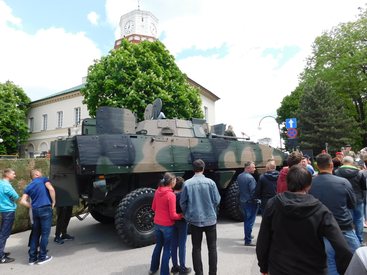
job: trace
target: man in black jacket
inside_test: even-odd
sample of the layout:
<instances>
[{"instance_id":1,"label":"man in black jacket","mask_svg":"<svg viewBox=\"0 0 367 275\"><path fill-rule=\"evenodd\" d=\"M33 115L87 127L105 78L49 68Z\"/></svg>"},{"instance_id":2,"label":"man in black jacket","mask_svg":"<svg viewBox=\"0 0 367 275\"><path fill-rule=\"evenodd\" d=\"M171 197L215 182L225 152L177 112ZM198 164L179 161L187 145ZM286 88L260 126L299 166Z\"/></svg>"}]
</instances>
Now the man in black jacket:
<instances>
[{"instance_id":1,"label":"man in black jacket","mask_svg":"<svg viewBox=\"0 0 367 275\"><path fill-rule=\"evenodd\" d=\"M351 183L356 199L356 204L353 210L352 209L354 227L358 238L361 244L363 243L363 224L364 214L363 207L364 195L363 191L366 190L366 179L363 173L354 165L354 161L351 156L347 156L343 158L342 164L344 164L335 171L335 175L342 177L346 179Z\"/></svg>"},{"instance_id":2,"label":"man in black jacket","mask_svg":"<svg viewBox=\"0 0 367 275\"><path fill-rule=\"evenodd\" d=\"M286 178L289 191L280 194L269 200L265 208L258 238L256 251L261 274L281 275L285 274L300 275L308 274L317 275L327 275L327 265L323 237L327 238L335 249L336 253L338 271L343 274L347 268L352 256L351 252L332 213L318 200L307 193L311 186L312 178L311 174L305 168L300 165L295 165L290 168Z\"/></svg>"},{"instance_id":3,"label":"man in black jacket","mask_svg":"<svg viewBox=\"0 0 367 275\"><path fill-rule=\"evenodd\" d=\"M256 198L261 200L261 206L260 204L261 214L262 212L262 215L268 200L276 195L277 184L277 180L279 175L279 173L276 169L276 165L274 160L272 159L267 162L266 167L266 172L260 176L259 180L256 186L255 195Z\"/></svg>"},{"instance_id":4,"label":"man in black jacket","mask_svg":"<svg viewBox=\"0 0 367 275\"><path fill-rule=\"evenodd\" d=\"M350 210L354 208L356 201L352 186L346 179L333 175L332 176L333 166L332 157L328 154L319 154L316 158L317 165L319 170L318 176L313 178L310 194L321 201L333 214L351 251L354 252L360 245L359 241L353 229L353 219ZM336 269L335 252L328 240L324 240L328 261L329 275L334 274L332 275L338 274Z\"/></svg>"}]
</instances>

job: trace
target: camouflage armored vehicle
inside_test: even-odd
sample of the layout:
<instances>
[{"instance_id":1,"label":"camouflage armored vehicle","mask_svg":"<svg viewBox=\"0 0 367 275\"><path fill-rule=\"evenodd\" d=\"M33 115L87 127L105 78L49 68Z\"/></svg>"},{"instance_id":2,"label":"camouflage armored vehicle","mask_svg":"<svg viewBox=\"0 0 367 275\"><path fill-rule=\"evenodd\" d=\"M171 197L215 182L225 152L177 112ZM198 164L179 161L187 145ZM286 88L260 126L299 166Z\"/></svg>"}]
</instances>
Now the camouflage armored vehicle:
<instances>
[{"instance_id":1,"label":"camouflage armored vehicle","mask_svg":"<svg viewBox=\"0 0 367 275\"><path fill-rule=\"evenodd\" d=\"M123 240L130 245L136 247L148 245L154 242L153 215L151 205L157 184L167 170L188 180L192 175L192 161L201 157L206 163L205 175L215 181L222 196L222 207L234 219L241 219L238 196L237 175L243 171L244 161L253 160L259 169L264 168L268 159L274 158L279 167L283 162L283 153L273 148L235 137L229 137L211 132L203 119L184 120L180 119L162 119L159 106L150 104L145 113L145 120L137 123L134 115L130 110L110 107L102 107L97 110L96 119L84 119L82 126L82 134L51 142L51 165L50 178L56 189L58 205L62 206L79 204L80 201L86 206L93 217L101 223L115 223L115 228Z\"/></svg>"}]
</instances>

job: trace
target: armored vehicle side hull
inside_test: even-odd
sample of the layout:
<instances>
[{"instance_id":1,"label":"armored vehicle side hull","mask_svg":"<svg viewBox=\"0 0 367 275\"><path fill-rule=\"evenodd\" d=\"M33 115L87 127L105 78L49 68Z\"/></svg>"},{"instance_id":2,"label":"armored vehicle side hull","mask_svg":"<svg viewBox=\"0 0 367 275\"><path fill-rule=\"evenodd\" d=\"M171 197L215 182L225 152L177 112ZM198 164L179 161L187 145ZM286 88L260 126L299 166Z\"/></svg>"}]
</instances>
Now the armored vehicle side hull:
<instances>
[{"instance_id":1,"label":"armored vehicle side hull","mask_svg":"<svg viewBox=\"0 0 367 275\"><path fill-rule=\"evenodd\" d=\"M206 134L198 125L179 120L149 121L142 126L138 124L136 133L98 133L98 119L96 132L89 124L88 132L93 134L73 136L64 140L54 141L51 145L51 180L56 187L57 205L69 205L78 204L80 200L87 205L92 216L101 223L109 223L114 222L118 233L125 242L135 247L145 246L154 242L153 227L153 218L154 214L151 209L151 205L155 190L164 173L168 171L188 179L193 175L192 168L192 162L196 159L203 159L206 164L205 175L215 181L222 196L222 205L232 218L239 220L242 218L239 207L238 196L237 175L242 172L246 161L254 161L258 169L264 168L267 160L273 158L280 167L283 162L283 153L273 148L248 141ZM156 122L156 127L151 131L148 126Z\"/></svg>"}]
</instances>

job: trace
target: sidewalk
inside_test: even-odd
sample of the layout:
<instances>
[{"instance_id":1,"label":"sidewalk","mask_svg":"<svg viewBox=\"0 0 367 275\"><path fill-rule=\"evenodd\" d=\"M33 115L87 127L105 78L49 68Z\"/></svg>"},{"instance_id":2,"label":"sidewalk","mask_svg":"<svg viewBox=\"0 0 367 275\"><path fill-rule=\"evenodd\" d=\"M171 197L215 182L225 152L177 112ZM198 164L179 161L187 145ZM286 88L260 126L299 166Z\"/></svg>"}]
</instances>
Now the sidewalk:
<instances>
[{"instance_id":1,"label":"sidewalk","mask_svg":"<svg viewBox=\"0 0 367 275\"><path fill-rule=\"evenodd\" d=\"M55 227L51 230L48 247L50 255L54 257L52 261L43 265L28 266L28 239L30 231L23 232L14 234L8 239L5 250L11 252L11 257L17 259L12 263L0 265L0 275L21 275L25 274L38 275L50 274L55 275L107 275L147 275L153 246L138 248L132 248L125 245L117 234L113 225L103 225L95 221L92 217L88 216L86 220L81 222L74 218L70 221L69 230L70 234L75 235L76 239L60 245L53 242ZM243 247L243 223L235 222L224 219L219 219L217 228L218 240L218 275L260 275L254 247ZM204 236L202 251L204 270L207 274L208 261L206 244ZM189 235L187 243L186 261L188 266L192 267L191 250L191 239ZM257 216L253 233L256 239L262 217ZM367 228L364 228L364 237L367 242Z\"/></svg>"},{"instance_id":2,"label":"sidewalk","mask_svg":"<svg viewBox=\"0 0 367 275\"><path fill-rule=\"evenodd\" d=\"M89 215L86 220L81 222L73 217L70 223L68 232L76 237L74 241L69 241L60 246L53 242L55 227L51 230L48 247L49 255L53 255L53 260L43 265L28 266L28 243L29 231L14 234L8 239L5 250L11 252L11 257L15 258L15 262L0 265L0 275L21 275L25 274L38 275L50 274L57 275L147 275L148 273L153 246L138 248L132 248L125 245L117 234L113 225L102 225L96 221ZM243 247L243 223L233 221L225 219L219 219L217 227L218 265L218 275L260 275L256 258L255 247ZM205 275L208 271L208 253L204 236L202 251L202 257ZM191 239L188 235L186 258L187 266L192 267L191 247ZM258 215L254 228L255 242L261 219Z\"/></svg>"}]
</instances>

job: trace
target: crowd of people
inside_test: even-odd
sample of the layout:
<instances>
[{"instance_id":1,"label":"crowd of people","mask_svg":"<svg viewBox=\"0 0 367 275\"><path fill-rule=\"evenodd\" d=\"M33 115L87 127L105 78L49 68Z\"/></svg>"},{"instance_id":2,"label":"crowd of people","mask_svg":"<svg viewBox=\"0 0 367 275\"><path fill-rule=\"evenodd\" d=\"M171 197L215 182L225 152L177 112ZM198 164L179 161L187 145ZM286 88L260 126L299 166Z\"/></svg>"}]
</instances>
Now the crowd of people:
<instances>
[{"instance_id":1,"label":"crowd of people","mask_svg":"<svg viewBox=\"0 0 367 275\"><path fill-rule=\"evenodd\" d=\"M261 274L281 275L288 274L336 275L341 274L355 275L367 274L367 250L363 237L363 228L367 227L366 208L367 150L362 151L359 157L347 146L333 157L327 153L322 151L314 160L298 151L291 152L287 159L287 165L278 171L274 160L269 158L264 172L258 179L254 176L256 169L255 162L245 162L243 172L238 175L236 180L239 188L239 201L244 220L244 246L255 247ZM160 268L160 275L192 273L192 269L186 265L186 246L188 226L191 232L193 271L198 275L204 274L201 253L202 242L204 233L208 250L208 265L209 275L217 274L217 214L221 197L214 181L204 176L205 164L203 160L198 159L193 162L194 177L186 180L171 173L165 173L154 195L152 206L154 213L154 231L156 242L151 258L149 274L156 274ZM30 208L32 227L29 245L29 264L44 264L53 258L47 254L47 247L52 221L52 213L56 203L55 191L50 182L38 169L31 171L31 180L20 199L20 204ZM0 263L8 263L14 261L4 249L15 218L16 202L20 197L9 183L17 176L12 169L5 169L0 184L0 211L2 218L0 237ZM71 240L75 238L67 233L67 228L71 215L72 207L60 207L57 211L58 219L54 242L61 244L66 240ZM252 231L259 210L262 216L259 234L256 241ZM172 260L172 269L168 268Z\"/></svg>"},{"instance_id":2,"label":"crowd of people","mask_svg":"<svg viewBox=\"0 0 367 275\"><path fill-rule=\"evenodd\" d=\"M314 166L310 157L297 151L291 152L287 159L288 165L282 168L276 180L269 177L269 169L267 164L267 172L260 176L253 199L261 199L262 220L256 246L258 261L262 274L326 274L330 275L345 274L367 274L367 248L363 238L363 228L367 227L366 218L366 189L367 167L367 151L363 149L358 156L351 150L351 146L347 145L341 151L336 153L334 159L325 151L316 156ZM276 173L271 174L276 178Z\"/></svg>"},{"instance_id":3,"label":"crowd of people","mask_svg":"<svg viewBox=\"0 0 367 275\"><path fill-rule=\"evenodd\" d=\"M42 265L52 260L52 256L48 255L48 251L47 246L52 224L53 210L56 204L56 197L55 190L48 178L42 176L42 172L36 168L30 171L31 182L26 186L20 199L20 204L30 209L29 211L31 224L31 231L29 239L29 249L28 253L29 257L29 265L37 264ZM15 213L19 196L11 185L11 181L15 179L17 173L12 169L8 168L3 171L2 179L0 181L0 211L2 218L0 233L0 264L6 264L14 261L15 259L10 257L10 252L4 252L6 242L10 235L15 218ZM56 235L54 241L61 244L66 240L74 240L73 236L67 234L67 227L70 220L72 209L61 207L57 207L57 218Z\"/></svg>"},{"instance_id":4,"label":"crowd of people","mask_svg":"<svg viewBox=\"0 0 367 275\"><path fill-rule=\"evenodd\" d=\"M245 162L243 171L236 179L239 189L239 200L244 219L244 246L255 247L261 273L274 275L297 274L329 275L346 274L367 274L367 252L363 238L363 226L366 226L365 215L365 201L367 170L367 152L364 163L358 162L357 155L350 150L350 146L346 146L346 150L336 153L336 158L341 159L340 165L335 169L334 164L335 160L325 151L318 155L314 164L309 156L296 151L289 154L286 166L277 172L275 162L272 158L267 162L264 173L256 180L255 174L256 168L255 163L251 161ZM205 231L209 255L209 274L216 274L217 261L216 240L216 212L220 199L215 183L203 175L205 165L200 159L194 162L195 176L184 183L183 191L177 197L176 207L173 202L167 204L161 194L162 190L166 190L174 198L175 183L164 179L155 195L153 206L156 216L155 221L158 241L162 224L159 220L162 213L170 221L164 225L172 228L172 235L180 235L177 224L183 221L191 225L193 251L192 255L195 274L203 274L201 251L202 235ZM167 249L171 248L173 266L170 272L184 274L191 272L191 268L186 267L184 257L180 255L180 266L177 262L177 241L172 241L172 246L166 245ZM160 240L154 249L149 275L158 272L159 262L156 251L161 251L163 244ZM252 230L258 210L263 215L258 237L255 242ZM168 274L169 253L163 250L160 274ZM157 203L166 207L166 214L157 208ZM173 174L168 174L168 178L174 179ZM182 239L186 240L185 232Z\"/></svg>"}]
</instances>

